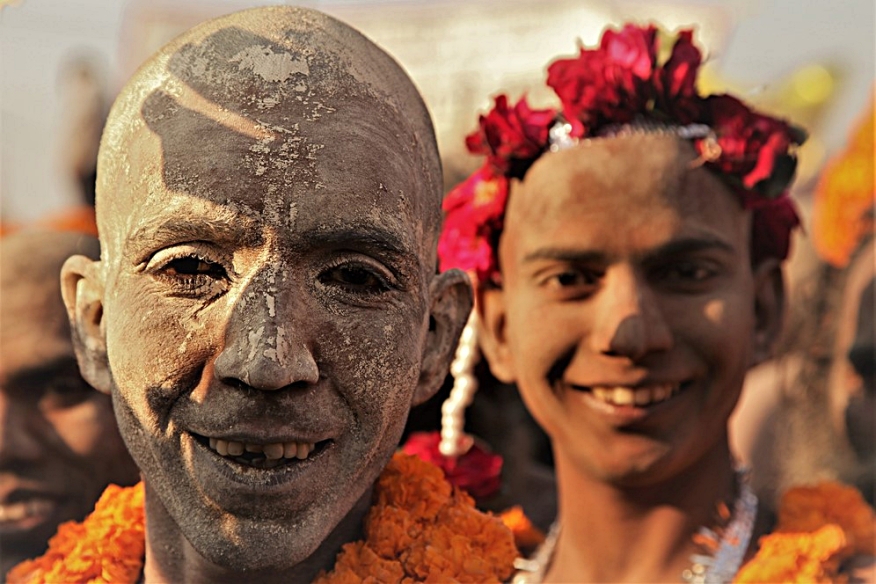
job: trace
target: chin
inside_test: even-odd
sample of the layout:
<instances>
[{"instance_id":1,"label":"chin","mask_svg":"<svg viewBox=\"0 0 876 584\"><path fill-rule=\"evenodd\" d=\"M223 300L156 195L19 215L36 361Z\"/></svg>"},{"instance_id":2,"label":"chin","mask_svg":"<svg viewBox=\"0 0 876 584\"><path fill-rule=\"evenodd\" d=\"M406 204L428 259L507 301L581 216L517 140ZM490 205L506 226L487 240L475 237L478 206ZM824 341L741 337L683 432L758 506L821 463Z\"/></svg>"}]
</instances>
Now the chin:
<instances>
[{"instance_id":1,"label":"chin","mask_svg":"<svg viewBox=\"0 0 876 584\"><path fill-rule=\"evenodd\" d=\"M234 572L263 572L274 573L289 570L300 564L315 552L322 540L321 538L280 526L263 524L252 529L236 529L234 533L229 533L221 527L210 532L201 531L193 538L189 540L193 547L206 559L212 563Z\"/></svg>"}]
</instances>

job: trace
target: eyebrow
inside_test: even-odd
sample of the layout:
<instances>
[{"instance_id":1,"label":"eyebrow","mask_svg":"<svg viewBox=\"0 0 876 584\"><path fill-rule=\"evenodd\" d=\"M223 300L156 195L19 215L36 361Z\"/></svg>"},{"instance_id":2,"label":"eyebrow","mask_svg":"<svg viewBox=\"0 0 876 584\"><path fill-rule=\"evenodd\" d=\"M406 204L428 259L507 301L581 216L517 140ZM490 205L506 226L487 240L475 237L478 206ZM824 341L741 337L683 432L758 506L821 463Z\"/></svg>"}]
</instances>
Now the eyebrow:
<instances>
[{"instance_id":1,"label":"eyebrow","mask_svg":"<svg viewBox=\"0 0 876 584\"><path fill-rule=\"evenodd\" d=\"M664 245L645 254L645 262L650 261L665 257L693 254L699 252L716 250L731 254L736 252L736 248L726 241L715 236L709 235L699 235L701 236L688 237L671 241Z\"/></svg>"},{"instance_id":2,"label":"eyebrow","mask_svg":"<svg viewBox=\"0 0 876 584\"><path fill-rule=\"evenodd\" d=\"M710 235L703 235L673 240L644 254L643 261L648 262L654 261L662 257L682 255L717 249L728 253L735 253L735 249L732 245L721 239ZM611 260L610 255L600 251L580 250L568 248L560 248L548 247L538 249L525 256L522 263L529 263L541 260L553 260L579 264L600 263L607 263Z\"/></svg>"},{"instance_id":3,"label":"eyebrow","mask_svg":"<svg viewBox=\"0 0 876 584\"><path fill-rule=\"evenodd\" d=\"M605 262L608 258L607 254L600 252L562 248L547 247L538 249L525 256L523 260L523 264L544 260L552 260L561 261L569 263L594 263Z\"/></svg>"},{"instance_id":4,"label":"eyebrow","mask_svg":"<svg viewBox=\"0 0 876 584\"><path fill-rule=\"evenodd\" d=\"M406 244L400 236L393 231L371 224L355 224L336 228L320 229L311 229L300 234L301 247L312 249L319 248L349 249L376 252L382 255L389 255L413 260L419 257L416 251Z\"/></svg>"},{"instance_id":5,"label":"eyebrow","mask_svg":"<svg viewBox=\"0 0 876 584\"><path fill-rule=\"evenodd\" d=\"M163 244L170 242L199 241L213 241L217 240L237 243L243 245L256 245L262 238L260 231L252 228L252 221L241 217L188 220L174 217L168 219L147 223L138 227L128 238L125 247L126 255L132 249L139 249L145 246L152 246L159 242Z\"/></svg>"},{"instance_id":6,"label":"eyebrow","mask_svg":"<svg viewBox=\"0 0 876 584\"><path fill-rule=\"evenodd\" d=\"M8 377L6 384L11 387L31 387L43 384L53 378L61 376L75 375L81 378L81 374L75 356L62 356L51 361L23 369L16 372Z\"/></svg>"}]
</instances>

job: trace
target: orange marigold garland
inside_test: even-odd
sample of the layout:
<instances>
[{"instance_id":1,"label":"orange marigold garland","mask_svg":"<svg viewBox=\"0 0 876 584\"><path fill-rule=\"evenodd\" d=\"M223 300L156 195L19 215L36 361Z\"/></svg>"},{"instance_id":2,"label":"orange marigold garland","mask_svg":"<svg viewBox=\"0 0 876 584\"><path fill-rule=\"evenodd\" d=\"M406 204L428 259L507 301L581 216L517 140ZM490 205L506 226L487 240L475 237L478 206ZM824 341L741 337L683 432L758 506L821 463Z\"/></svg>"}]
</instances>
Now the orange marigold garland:
<instances>
[{"instance_id":1,"label":"orange marigold garland","mask_svg":"<svg viewBox=\"0 0 876 584\"><path fill-rule=\"evenodd\" d=\"M777 527L773 533L761 539L758 554L740 570L733 582L740 583L773 582L845 582L847 577L839 573L841 562L855 554L872 555L874 550L874 529L876 525L876 514L855 488L827 480L817 485L791 488L783 495L779 507Z\"/></svg>"},{"instance_id":2,"label":"orange marigold garland","mask_svg":"<svg viewBox=\"0 0 876 584\"><path fill-rule=\"evenodd\" d=\"M471 497L446 482L440 469L415 457L397 453L379 478L374 489L374 503L365 521L366 540L344 545L332 572L320 574L316 581L322 584L376 584L426 582L498 582L510 578L517 553L511 531L497 518L477 510ZM115 584L136 582L143 568L145 549L144 487L141 483L128 489L110 485L83 523L69 522L61 525L45 556L19 564L8 574L8 582L26 584L50 583Z\"/></svg>"},{"instance_id":3,"label":"orange marigold garland","mask_svg":"<svg viewBox=\"0 0 876 584\"><path fill-rule=\"evenodd\" d=\"M471 497L445 480L440 469L415 457L399 453L395 455L376 483L374 495L375 502L365 521L366 540L345 545L331 573L319 575L317 584L429 582L498 582L508 579L513 571L513 561L518 555L511 532L497 518L477 510Z\"/></svg>"},{"instance_id":4,"label":"orange marigold garland","mask_svg":"<svg viewBox=\"0 0 876 584\"><path fill-rule=\"evenodd\" d=\"M842 528L854 553L865 554L872 554L876 545L876 513L867 503L859 491L853 487L832 481L826 481L814 486L803 486L790 489L783 495L778 516L777 532L791 532L814 531L826 524L835 524Z\"/></svg>"},{"instance_id":5,"label":"orange marigold garland","mask_svg":"<svg viewBox=\"0 0 876 584\"><path fill-rule=\"evenodd\" d=\"M134 582L141 573L145 551L144 486L140 483L132 487L124 488L110 484L98 501L93 512L81 523L71 521L60 525L57 533L49 542L49 549L42 557L21 563L8 573L7 579L8 583L35 584L47 582L80 583L96 584Z\"/></svg>"}]
</instances>

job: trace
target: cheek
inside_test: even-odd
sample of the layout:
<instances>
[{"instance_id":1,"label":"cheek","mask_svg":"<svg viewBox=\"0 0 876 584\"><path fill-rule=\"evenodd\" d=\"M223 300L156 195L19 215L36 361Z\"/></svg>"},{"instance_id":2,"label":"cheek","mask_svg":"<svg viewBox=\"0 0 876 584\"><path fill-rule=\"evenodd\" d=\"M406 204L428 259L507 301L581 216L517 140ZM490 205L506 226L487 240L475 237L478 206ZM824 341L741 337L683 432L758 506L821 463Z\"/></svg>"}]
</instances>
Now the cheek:
<instances>
[{"instance_id":1,"label":"cheek","mask_svg":"<svg viewBox=\"0 0 876 584\"><path fill-rule=\"evenodd\" d=\"M118 442L115 430L116 423L108 396L98 395L72 407L46 413L46 419L53 428L59 438L74 455L83 458L102 457L111 445L107 443L110 438Z\"/></svg>"},{"instance_id":2,"label":"cheek","mask_svg":"<svg viewBox=\"0 0 876 584\"><path fill-rule=\"evenodd\" d=\"M411 323L420 321L419 317L402 313L384 313L370 317L351 318L337 324L326 324L320 332L321 366L353 408L363 425L379 424L383 426L404 420L410 407L413 393L419 378L422 361L421 349L423 341L421 327L412 327Z\"/></svg>"},{"instance_id":3,"label":"cheek","mask_svg":"<svg viewBox=\"0 0 876 584\"><path fill-rule=\"evenodd\" d=\"M107 322L107 352L114 381L118 391L140 420L152 420L155 413L149 410L147 400L137 398L148 391L159 394L148 396L156 403L170 403L177 393L194 385L197 377L217 347L224 328L220 301L205 310L197 310L204 307L180 303L180 299L166 299L145 289L132 294L118 293L116 302L106 306Z\"/></svg>"},{"instance_id":4,"label":"cheek","mask_svg":"<svg viewBox=\"0 0 876 584\"><path fill-rule=\"evenodd\" d=\"M547 304L536 302L533 295L520 294L510 300L507 318L507 336L515 371L520 378L532 382L539 380L546 380L548 373L559 361L571 355L581 341L583 335L581 315L571 306L562 304Z\"/></svg>"},{"instance_id":5,"label":"cheek","mask_svg":"<svg viewBox=\"0 0 876 584\"><path fill-rule=\"evenodd\" d=\"M688 302L679 302L673 309L672 322L679 323L673 327L677 343L682 342L704 356L715 365L720 367L724 365L734 368L740 368L743 373L747 370L747 364L739 367L737 361L741 360L747 363L747 359L751 352L754 339L755 326L753 306L740 295L722 295L704 299L699 305Z\"/></svg>"}]
</instances>

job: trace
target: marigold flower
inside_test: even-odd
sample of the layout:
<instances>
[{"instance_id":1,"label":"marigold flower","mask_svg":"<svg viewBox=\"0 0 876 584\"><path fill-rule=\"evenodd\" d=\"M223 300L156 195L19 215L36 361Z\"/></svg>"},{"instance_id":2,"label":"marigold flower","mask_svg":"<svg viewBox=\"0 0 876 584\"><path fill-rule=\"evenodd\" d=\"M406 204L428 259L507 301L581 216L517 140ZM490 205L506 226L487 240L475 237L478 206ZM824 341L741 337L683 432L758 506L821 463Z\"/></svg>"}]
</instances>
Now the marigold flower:
<instances>
[{"instance_id":1,"label":"marigold flower","mask_svg":"<svg viewBox=\"0 0 876 584\"><path fill-rule=\"evenodd\" d=\"M812 217L812 228L813 244L820 257L835 267L845 267L854 251L866 236L874 231L872 212L876 203L874 188L874 148L876 140L874 121L876 109L871 101L868 112L856 127L845 150L829 162L822 174L816 188Z\"/></svg>"},{"instance_id":2,"label":"marigold flower","mask_svg":"<svg viewBox=\"0 0 876 584\"><path fill-rule=\"evenodd\" d=\"M520 506L514 506L500 514L500 518L505 525L511 530L514 536L517 547L523 549L530 549L535 548L545 540L545 534L539 529L533 525Z\"/></svg>"},{"instance_id":3,"label":"marigold flower","mask_svg":"<svg viewBox=\"0 0 876 584\"><path fill-rule=\"evenodd\" d=\"M796 487L788 490L781 498L776 532L812 531L826 524L836 524L844 530L851 548L855 553L872 554L876 544L876 514L857 489L834 481L826 481L817 485Z\"/></svg>"},{"instance_id":4,"label":"marigold flower","mask_svg":"<svg viewBox=\"0 0 876 584\"><path fill-rule=\"evenodd\" d=\"M813 533L774 533L761 539L758 554L738 572L734 580L735 584L774 582L797 583L827 583L836 581L839 562L846 547L846 541L842 529L835 525L827 525Z\"/></svg>"}]
</instances>

